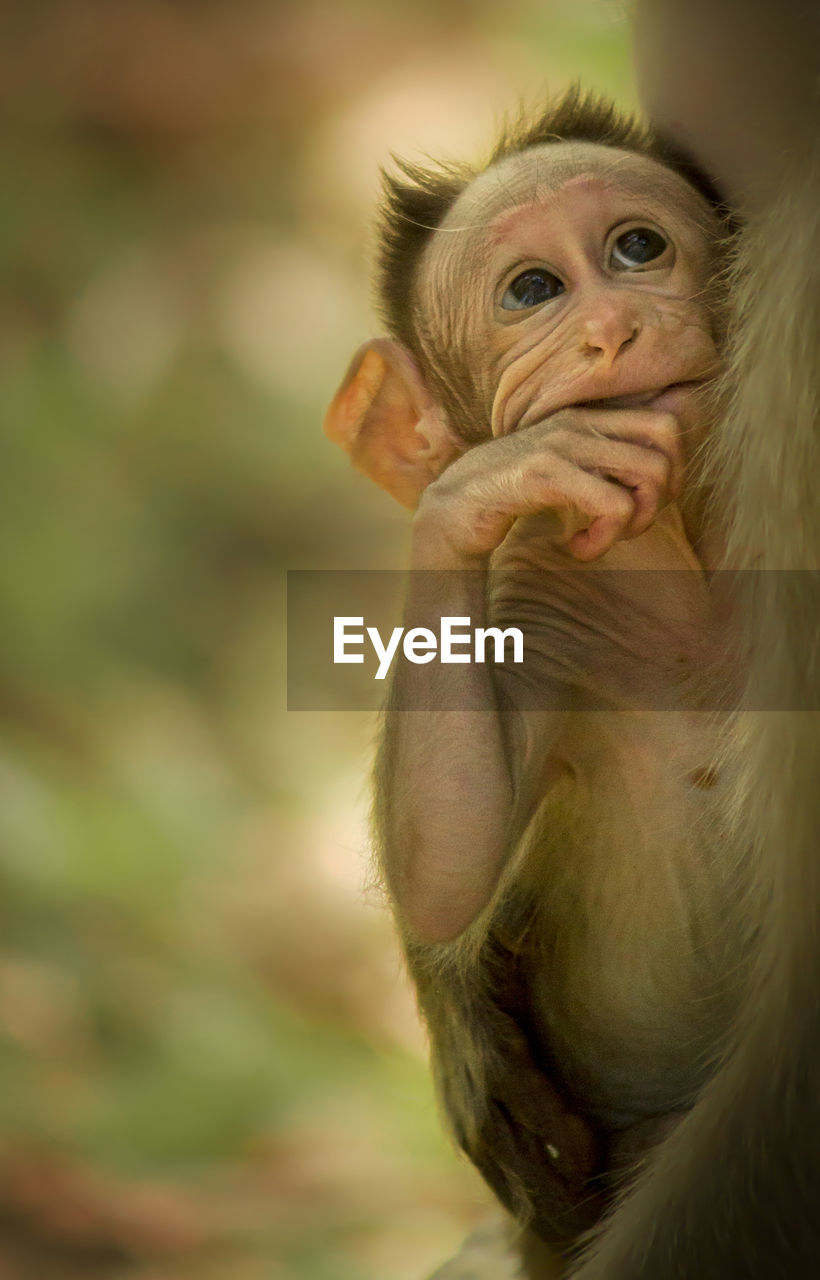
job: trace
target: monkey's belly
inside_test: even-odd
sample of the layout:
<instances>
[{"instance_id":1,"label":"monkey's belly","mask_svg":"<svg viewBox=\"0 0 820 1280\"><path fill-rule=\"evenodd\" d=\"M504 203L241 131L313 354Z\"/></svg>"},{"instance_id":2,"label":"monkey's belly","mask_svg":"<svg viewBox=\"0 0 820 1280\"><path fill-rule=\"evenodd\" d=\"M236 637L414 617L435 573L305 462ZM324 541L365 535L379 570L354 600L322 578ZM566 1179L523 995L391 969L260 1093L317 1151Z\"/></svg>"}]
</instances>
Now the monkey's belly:
<instances>
[{"instance_id":1,"label":"monkey's belly","mask_svg":"<svg viewBox=\"0 0 820 1280\"><path fill-rule=\"evenodd\" d=\"M529 843L528 868L543 888L539 954L533 966L533 1000L543 1037L570 1090L607 1129L619 1129L647 1117L688 1107L705 1081L738 999L734 985L742 928L738 916L737 864L716 836L722 789L712 763L714 723L685 713L621 713L572 716L571 736L561 746L571 770L541 808Z\"/></svg>"}]
</instances>

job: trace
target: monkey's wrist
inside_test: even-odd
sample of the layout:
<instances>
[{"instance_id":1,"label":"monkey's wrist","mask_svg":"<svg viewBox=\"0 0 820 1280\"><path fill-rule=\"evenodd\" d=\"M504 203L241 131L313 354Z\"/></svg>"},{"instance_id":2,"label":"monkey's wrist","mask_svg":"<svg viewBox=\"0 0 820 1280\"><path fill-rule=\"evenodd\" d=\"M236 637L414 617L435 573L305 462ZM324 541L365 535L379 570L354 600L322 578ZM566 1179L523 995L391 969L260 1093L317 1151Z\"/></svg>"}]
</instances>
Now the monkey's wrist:
<instances>
[{"instance_id":1,"label":"monkey's wrist","mask_svg":"<svg viewBox=\"0 0 820 1280\"><path fill-rule=\"evenodd\" d=\"M413 526L411 553L411 567L415 569L438 570L465 570L488 569L491 551L475 551L461 545L453 534L436 521L421 519L417 516Z\"/></svg>"}]
</instances>

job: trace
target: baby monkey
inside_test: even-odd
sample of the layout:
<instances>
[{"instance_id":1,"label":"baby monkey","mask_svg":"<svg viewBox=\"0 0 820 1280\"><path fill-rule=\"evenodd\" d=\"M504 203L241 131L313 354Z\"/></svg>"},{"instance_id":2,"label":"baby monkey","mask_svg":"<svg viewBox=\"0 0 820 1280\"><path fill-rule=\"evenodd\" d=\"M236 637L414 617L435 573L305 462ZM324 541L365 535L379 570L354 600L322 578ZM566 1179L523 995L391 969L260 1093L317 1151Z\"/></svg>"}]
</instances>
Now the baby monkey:
<instances>
[{"instance_id":1,"label":"baby monkey","mask_svg":"<svg viewBox=\"0 0 820 1280\"><path fill-rule=\"evenodd\" d=\"M422 626L445 614L525 629L526 666L402 667L390 693L376 778L375 835L430 1036L436 1080L458 1141L509 1210L568 1257L640 1156L689 1109L706 1082L739 998L736 977L744 932L735 880L739 859L727 853L721 822L716 718L707 711L726 636L709 578L722 549L701 468L711 426L708 385L720 368L721 312L716 288L728 227L713 193L674 151L603 101L573 90L536 121L508 129L486 165L474 169L405 167L387 182L381 229L380 297L391 337L364 344L330 407L325 427L362 470L413 510L412 568L445 572L411 574L407 622ZM408 710L421 688L430 711Z\"/></svg>"}]
</instances>

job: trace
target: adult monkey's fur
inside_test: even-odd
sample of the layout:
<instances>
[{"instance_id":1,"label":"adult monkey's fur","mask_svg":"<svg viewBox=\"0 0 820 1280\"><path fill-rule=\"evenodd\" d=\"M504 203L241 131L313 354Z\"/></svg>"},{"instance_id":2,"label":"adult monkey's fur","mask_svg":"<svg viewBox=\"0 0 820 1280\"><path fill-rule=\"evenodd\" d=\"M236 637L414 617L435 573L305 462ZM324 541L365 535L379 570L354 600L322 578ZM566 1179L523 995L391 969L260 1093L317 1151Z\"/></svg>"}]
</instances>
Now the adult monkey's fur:
<instances>
[{"instance_id":1,"label":"adult monkey's fur","mask_svg":"<svg viewBox=\"0 0 820 1280\"><path fill-rule=\"evenodd\" d=\"M744 1018L725 1063L699 1103L657 1154L640 1183L604 1227L578 1277L584 1280L688 1280L692 1277L806 1277L815 1275L820 1257L820 723L817 710L744 712L727 747L736 767L737 846L751 849L758 873L748 919L759 924L760 934ZM748 631L755 643L748 704L780 708L817 706L820 600L813 574L800 571L820 568L820 416L816 383L820 322L820 291L811 267L820 257L816 225L817 157L812 188L803 158L767 208L752 215L743 236L736 269L737 337L727 388L728 407L713 455L725 501L732 513L729 564L754 571L745 587Z\"/></svg>"},{"instance_id":2,"label":"adult monkey's fur","mask_svg":"<svg viewBox=\"0 0 820 1280\"><path fill-rule=\"evenodd\" d=\"M742 616L752 656L747 706L777 709L746 712L737 719L726 751L735 768L736 847L750 849L756 876L748 918L759 934L744 1014L724 1064L694 1110L656 1154L638 1185L603 1227L577 1274L578 1280L690 1280L694 1277L807 1277L816 1275L820 1256L820 715L817 710L820 669L820 400L818 365L820 346L818 81L816 71L819 29L817 5L722 2L712 32L712 15L690 0L646 2L643 20L668 24L652 53L661 63L650 108L719 175L747 213L734 274L735 319L722 422L711 443L712 465L727 518L727 565L748 571ZM730 88L712 90L715 118L710 124L696 100L705 83L680 71L677 86L658 88L676 57L674 34L693 34L717 69L723 56L739 60ZM763 118L768 134L738 164L732 155L745 122ZM780 61L780 82L757 77L773 59ZM744 40L720 46L733 22ZM784 96L775 101L772 83Z\"/></svg>"}]
</instances>

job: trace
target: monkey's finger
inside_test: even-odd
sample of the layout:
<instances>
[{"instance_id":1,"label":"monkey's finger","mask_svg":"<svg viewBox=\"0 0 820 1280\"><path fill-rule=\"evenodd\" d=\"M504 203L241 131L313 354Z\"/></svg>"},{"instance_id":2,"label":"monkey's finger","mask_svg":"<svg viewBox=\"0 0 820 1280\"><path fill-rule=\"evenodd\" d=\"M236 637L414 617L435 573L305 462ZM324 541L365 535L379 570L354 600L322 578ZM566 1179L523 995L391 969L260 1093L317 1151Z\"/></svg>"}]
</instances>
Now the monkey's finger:
<instances>
[{"instance_id":1,"label":"monkey's finger","mask_svg":"<svg viewBox=\"0 0 820 1280\"><path fill-rule=\"evenodd\" d=\"M620 535L627 539L634 538L646 530L654 520L659 510L675 498L672 481L672 465L665 454L654 448L616 441L593 439L585 439L575 450L575 460L584 470L620 485L630 491L634 506L630 521Z\"/></svg>"},{"instance_id":2,"label":"monkey's finger","mask_svg":"<svg viewBox=\"0 0 820 1280\"><path fill-rule=\"evenodd\" d=\"M637 511L632 489L640 495L641 519L647 518L644 508L653 501L646 477L647 466L637 473L634 458L651 451L635 451L626 484L600 478L606 467L593 465L605 461L616 469L622 459L623 444L598 440L596 453L587 446L589 470L582 468L571 454L578 446L578 437L565 432L561 451L541 449L535 458L530 450L496 470L471 475L456 488L452 480L434 483L420 505L417 521L423 515L446 529L449 542L470 554L484 554L500 544L517 518L552 511L557 529L552 541L556 546L568 546L574 535L598 522L589 538L583 541L586 559L603 554L630 526ZM649 468L658 464L650 458Z\"/></svg>"},{"instance_id":3,"label":"monkey's finger","mask_svg":"<svg viewBox=\"0 0 820 1280\"><path fill-rule=\"evenodd\" d=\"M575 559L584 562L595 560L607 552L623 535L621 522L607 516L597 517L585 528L574 534L565 547Z\"/></svg>"},{"instance_id":4,"label":"monkey's finger","mask_svg":"<svg viewBox=\"0 0 820 1280\"><path fill-rule=\"evenodd\" d=\"M541 509L552 507L561 517L562 533L554 539L555 545L564 547L578 560L593 560L604 554L617 541L622 538L635 516L635 502L633 490L625 486L602 478L598 475L573 467L561 487L560 501L556 501L554 494L555 482L551 477L544 489L553 491L550 501L542 501Z\"/></svg>"},{"instance_id":5,"label":"monkey's finger","mask_svg":"<svg viewBox=\"0 0 820 1280\"><path fill-rule=\"evenodd\" d=\"M671 414L644 409L603 410L584 410L585 420L600 436L660 452L667 460L670 468L668 481L671 498L679 497L683 489L685 461L678 420Z\"/></svg>"}]
</instances>

